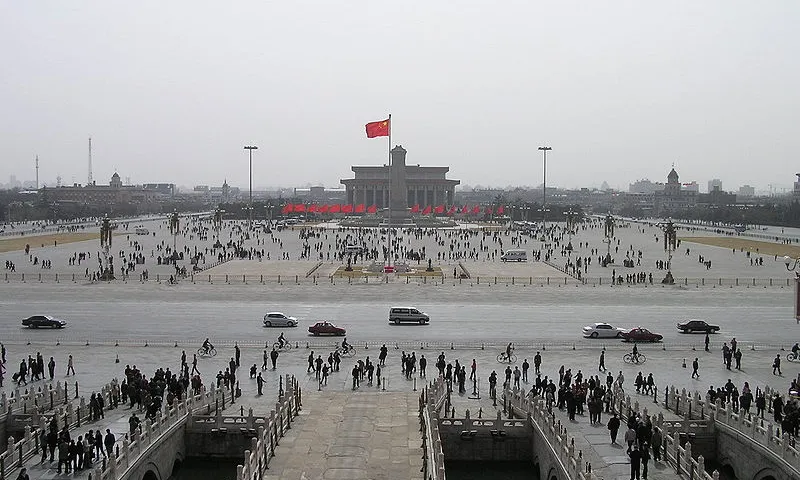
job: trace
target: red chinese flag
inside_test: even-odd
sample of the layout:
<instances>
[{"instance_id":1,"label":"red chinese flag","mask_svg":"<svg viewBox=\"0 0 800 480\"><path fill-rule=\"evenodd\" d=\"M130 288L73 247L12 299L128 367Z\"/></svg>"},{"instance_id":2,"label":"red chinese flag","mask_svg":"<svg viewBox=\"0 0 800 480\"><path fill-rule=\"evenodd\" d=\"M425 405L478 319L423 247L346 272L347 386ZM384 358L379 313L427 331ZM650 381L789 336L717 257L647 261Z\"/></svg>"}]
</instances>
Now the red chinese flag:
<instances>
[{"instance_id":1,"label":"red chinese flag","mask_svg":"<svg viewBox=\"0 0 800 480\"><path fill-rule=\"evenodd\" d=\"M503 215L504 213L504 206L500 205L502 206L499 206L496 213L498 214L496 215Z\"/></svg>"},{"instance_id":2,"label":"red chinese flag","mask_svg":"<svg viewBox=\"0 0 800 480\"><path fill-rule=\"evenodd\" d=\"M444 205L440 205L435 208L435 212L436 214L440 214L444 213L445 209L445 207Z\"/></svg>"},{"instance_id":3,"label":"red chinese flag","mask_svg":"<svg viewBox=\"0 0 800 480\"><path fill-rule=\"evenodd\" d=\"M476 214L476 215L480 213L480 207L481 206L477 205L472 209L472 214Z\"/></svg>"},{"instance_id":4,"label":"red chinese flag","mask_svg":"<svg viewBox=\"0 0 800 480\"><path fill-rule=\"evenodd\" d=\"M366 124L366 134L368 138L373 138L378 137L389 136L390 128L390 119L379 121Z\"/></svg>"},{"instance_id":5,"label":"red chinese flag","mask_svg":"<svg viewBox=\"0 0 800 480\"><path fill-rule=\"evenodd\" d=\"M487 206L485 209L485 213L491 215L493 211L493 210L491 206Z\"/></svg>"},{"instance_id":6,"label":"red chinese flag","mask_svg":"<svg viewBox=\"0 0 800 480\"><path fill-rule=\"evenodd\" d=\"M469 212L468 207L467 205L464 205L461 210L461 214L467 214Z\"/></svg>"},{"instance_id":7,"label":"red chinese flag","mask_svg":"<svg viewBox=\"0 0 800 480\"><path fill-rule=\"evenodd\" d=\"M284 214L291 213L293 205L291 204L286 204L282 209L282 214Z\"/></svg>"},{"instance_id":8,"label":"red chinese flag","mask_svg":"<svg viewBox=\"0 0 800 480\"><path fill-rule=\"evenodd\" d=\"M341 209L342 213L352 213L353 211L353 205L351 204L345 204L347 205L342 205Z\"/></svg>"},{"instance_id":9,"label":"red chinese flag","mask_svg":"<svg viewBox=\"0 0 800 480\"><path fill-rule=\"evenodd\" d=\"M304 204L295 204L293 208L294 212L305 212L306 210L306 208Z\"/></svg>"},{"instance_id":10,"label":"red chinese flag","mask_svg":"<svg viewBox=\"0 0 800 480\"><path fill-rule=\"evenodd\" d=\"M419 204L415 204L411 209L411 213L419 213L420 209L420 208Z\"/></svg>"},{"instance_id":11,"label":"red chinese flag","mask_svg":"<svg viewBox=\"0 0 800 480\"><path fill-rule=\"evenodd\" d=\"M317 204L314 204L310 205L307 211L310 213L315 213L318 211L318 207Z\"/></svg>"},{"instance_id":12,"label":"red chinese flag","mask_svg":"<svg viewBox=\"0 0 800 480\"><path fill-rule=\"evenodd\" d=\"M447 215L451 215L455 214L456 210L456 206L451 206L451 207L448 211Z\"/></svg>"},{"instance_id":13,"label":"red chinese flag","mask_svg":"<svg viewBox=\"0 0 800 480\"><path fill-rule=\"evenodd\" d=\"M327 204L326 204L319 207L318 212L321 213L328 213L330 206Z\"/></svg>"},{"instance_id":14,"label":"red chinese flag","mask_svg":"<svg viewBox=\"0 0 800 480\"><path fill-rule=\"evenodd\" d=\"M355 213L364 213L365 211L365 205L363 204L358 204L355 208Z\"/></svg>"},{"instance_id":15,"label":"red chinese flag","mask_svg":"<svg viewBox=\"0 0 800 480\"><path fill-rule=\"evenodd\" d=\"M371 214L376 213L377 211L377 206L373 204L367 208L367 212Z\"/></svg>"},{"instance_id":16,"label":"red chinese flag","mask_svg":"<svg viewBox=\"0 0 800 480\"><path fill-rule=\"evenodd\" d=\"M425 207L425 208L422 212L423 215L428 215L431 213L432 209L433 208L429 205Z\"/></svg>"},{"instance_id":17,"label":"red chinese flag","mask_svg":"<svg viewBox=\"0 0 800 480\"><path fill-rule=\"evenodd\" d=\"M338 204L334 204L330 206L329 212L332 213L340 213L341 211L341 206Z\"/></svg>"}]
</instances>

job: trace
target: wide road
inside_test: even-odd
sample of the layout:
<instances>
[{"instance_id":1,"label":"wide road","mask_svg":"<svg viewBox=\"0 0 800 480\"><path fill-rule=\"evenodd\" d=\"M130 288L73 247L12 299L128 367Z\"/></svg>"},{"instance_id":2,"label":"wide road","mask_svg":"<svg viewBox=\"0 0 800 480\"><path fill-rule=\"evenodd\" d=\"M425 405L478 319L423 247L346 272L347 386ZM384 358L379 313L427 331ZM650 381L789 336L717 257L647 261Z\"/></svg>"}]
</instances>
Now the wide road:
<instances>
[{"instance_id":1,"label":"wide road","mask_svg":"<svg viewBox=\"0 0 800 480\"><path fill-rule=\"evenodd\" d=\"M581 338L581 327L593 321L607 321L621 327L643 326L664 335L667 346L682 347L701 344L704 336L678 334L674 323L687 318L701 318L723 326L717 341L734 337L743 345L790 346L800 339L800 329L794 320L792 288L690 287L532 286L476 285L445 286L393 284L345 285L194 285L187 283L174 286L153 284L10 284L0 285L0 337L7 342L49 339L70 342L149 342L154 343L198 341L210 336L215 342L271 343L282 330L291 341L315 340L305 329L316 320L327 320L347 329L349 342L419 342L468 344L503 344L511 340L520 344L558 344L595 345L599 342ZM416 306L431 315L430 326L388 324L389 306ZM53 314L70 322L66 329L59 331L21 329L20 319L35 313ZM266 329L261 324L266 311L281 311L300 319L300 327L292 329Z\"/></svg>"}]
</instances>

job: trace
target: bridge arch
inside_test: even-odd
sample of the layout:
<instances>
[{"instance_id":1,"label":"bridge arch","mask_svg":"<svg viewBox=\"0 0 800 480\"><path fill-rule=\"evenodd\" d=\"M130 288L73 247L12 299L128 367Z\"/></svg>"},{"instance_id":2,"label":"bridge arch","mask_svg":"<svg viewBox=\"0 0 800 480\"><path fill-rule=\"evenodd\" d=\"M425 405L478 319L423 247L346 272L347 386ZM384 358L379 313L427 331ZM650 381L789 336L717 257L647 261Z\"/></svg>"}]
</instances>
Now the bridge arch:
<instances>
[{"instance_id":1,"label":"bridge arch","mask_svg":"<svg viewBox=\"0 0 800 480\"><path fill-rule=\"evenodd\" d=\"M143 475L142 480L161 480L159 476L152 470L147 470L147 472Z\"/></svg>"},{"instance_id":2,"label":"bridge arch","mask_svg":"<svg viewBox=\"0 0 800 480\"><path fill-rule=\"evenodd\" d=\"M552 468L551 468L547 475L546 480L559 480L557 475L557 471L554 467Z\"/></svg>"},{"instance_id":3,"label":"bridge arch","mask_svg":"<svg viewBox=\"0 0 800 480\"><path fill-rule=\"evenodd\" d=\"M776 480L780 478L776 472L772 468L767 467L758 471L752 480Z\"/></svg>"}]
</instances>

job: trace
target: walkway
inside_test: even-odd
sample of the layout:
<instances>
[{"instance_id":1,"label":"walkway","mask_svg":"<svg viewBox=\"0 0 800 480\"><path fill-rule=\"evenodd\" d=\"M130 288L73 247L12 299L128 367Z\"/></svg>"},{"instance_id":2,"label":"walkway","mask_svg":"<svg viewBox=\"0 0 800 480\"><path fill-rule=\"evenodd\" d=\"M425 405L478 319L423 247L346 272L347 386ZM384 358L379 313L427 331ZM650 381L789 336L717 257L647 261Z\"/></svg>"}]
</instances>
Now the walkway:
<instances>
[{"instance_id":1,"label":"walkway","mask_svg":"<svg viewBox=\"0 0 800 480\"><path fill-rule=\"evenodd\" d=\"M96 422L82 423L80 428L71 428L70 433L74 440L80 435L85 435L90 430L96 431L99 427L105 437L106 429L110 429L117 441L117 446L121 447L125 434L129 432L129 420L131 413L136 412L138 417L143 420L145 413L123 407L105 411L105 417ZM56 450L53 462L39 463L40 455L26 463L30 480L64 478L65 474L57 475L58 459L58 453ZM94 471L94 467L102 464L102 458L93 462L92 469L86 469L70 474L70 478L88 478L90 473Z\"/></svg>"},{"instance_id":2,"label":"walkway","mask_svg":"<svg viewBox=\"0 0 800 480\"><path fill-rule=\"evenodd\" d=\"M422 455L418 416L418 397L417 393L363 392L328 392L315 392L304 393L301 413L279 445L264 478L269 480L284 479L328 480L343 479L421 479Z\"/></svg>"}]
</instances>

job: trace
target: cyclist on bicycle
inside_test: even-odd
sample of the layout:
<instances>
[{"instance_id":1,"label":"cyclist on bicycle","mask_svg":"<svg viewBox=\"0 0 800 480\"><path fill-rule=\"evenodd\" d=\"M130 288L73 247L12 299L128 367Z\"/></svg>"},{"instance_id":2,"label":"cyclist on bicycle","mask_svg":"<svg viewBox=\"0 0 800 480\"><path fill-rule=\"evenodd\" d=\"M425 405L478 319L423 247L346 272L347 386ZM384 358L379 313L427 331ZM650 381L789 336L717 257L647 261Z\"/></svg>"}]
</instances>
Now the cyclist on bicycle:
<instances>
[{"instance_id":1,"label":"cyclist on bicycle","mask_svg":"<svg viewBox=\"0 0 800 480\"><path fill-rule=\"evenodd\" d=\"M286 343L288 343L286 339L284 338L284 334L282 331L277 340L279 350L280 349L282 349Z\"/></svg>"},{"instance_id":2,"label":"cyclist on bicycle","mask_svg":"<svg viewBox=\"0 0 800 480\"><path fill-rule=\"evenodd\" d=\"M353 347L347 342L347 338L345 337L342 342L341 344L341 348L346 352L352 349Z\"/></svg>"},{"instance_id":3,"label":"cyclist on bicycle","mask_svg":"<svg viewBox=\"0 0 800 480\"><path fill-rule=\"evenodd\" d=\"M795 343L791 350L793 355L794 359L798 359L798 358L800 355L800 344L796 343Z\"/></svg>"},{"instance_id":4,"label":"cyclist on bicycle","mask_svg":"<svg viewBox=\"0 0 800 480\"><path fill-rule=\"evenodd\" d=\"M638 348L636 343L634 343L632 353L632 361L636 363L640 362L639 361L639 355Z\"/></svg>"},{"instance_id":5,"label":"cyclist on bicycle","mask_svg":"<svg viewBox=\"0 0 800 480\"><path fill-rule=\"evenodd\" d=\"M203 343L202 348L205 354L207 354L212 350L210 349L214 348L212 344L210 343L209 338L206 338L204 342Z\"/></svg>"},{"instance_id":6,"label":"cyclist on bicycle","mask_svg":"<svg viewBox=\"0 0 800 480\"><path fill-rule=\"evenodd\" d=\"M510 362L512 351L513 353L514 348L511 342L510 341L506 348L506 357Z\"/></svg>"}]
</instances>

